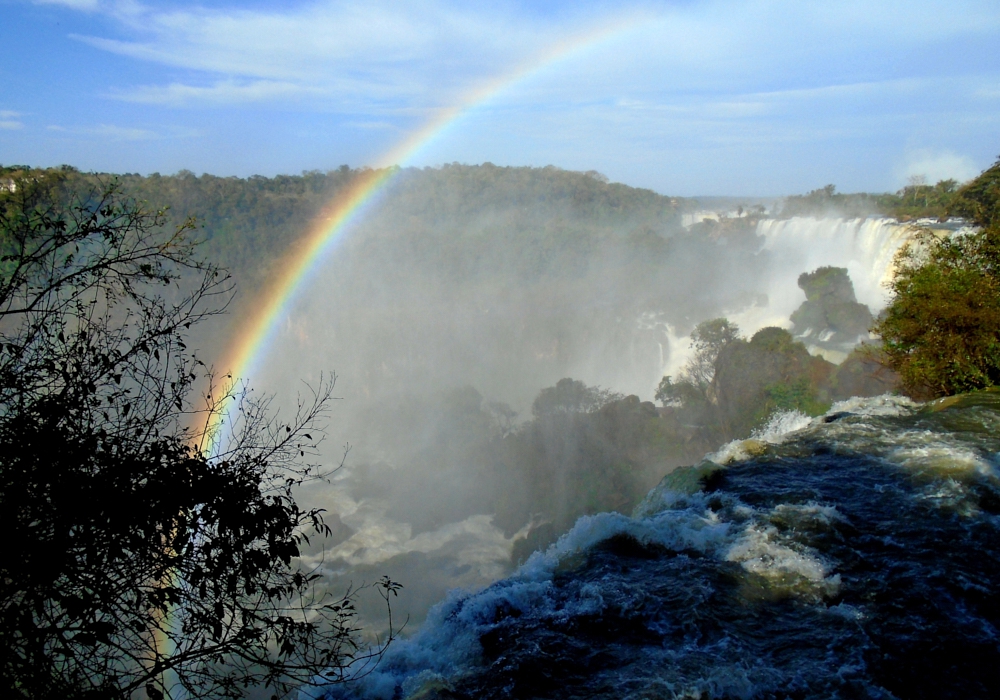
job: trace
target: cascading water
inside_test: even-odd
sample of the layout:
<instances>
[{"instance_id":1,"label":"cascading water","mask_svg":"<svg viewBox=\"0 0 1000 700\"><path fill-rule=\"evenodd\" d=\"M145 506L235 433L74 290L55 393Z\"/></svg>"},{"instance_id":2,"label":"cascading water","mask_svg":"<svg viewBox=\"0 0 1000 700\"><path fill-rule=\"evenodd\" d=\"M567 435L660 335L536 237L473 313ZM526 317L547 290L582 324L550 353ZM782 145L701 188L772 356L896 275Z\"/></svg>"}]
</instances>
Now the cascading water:
<instances>
[{"instance_id":1,"label":"cascading water","mask_svg":"<svg viewBox=\"0 0 1000 700\"><path fill-rule=\"evenodd\" d=\"M756 302L740 308L723 310L719 314L731 319L748 336L766 326L790 327L789 317L806 298L797 283L799 275L826 266L846 268L854 287L857 299L876 315L886 306L889 298L888 284L892 279L896 253L922 229L927 228L946 235L961 229L963 222L956 220L945 222L930 220L903 222L891 218L873 217L855 219L795 217L788 219L761 219L756 225L756 234L762 242L754 264L762 282ZM662 374L675 374L685 365L688 342L686 338L673 344ZM837 354L833 353L827 358L839 361Z\"/></svg>"},{"instance_id":2,"label":"cascading water","mask_svg":"<svg viewBox=\"0 0 1000 700\"><path fill-rule=\"evenodd\" d=\"M789 315L801 301L801 294L796 285L798 274L824 266L847 267L859 301L876 313L884 307L888 300L887 282L891 281L896 253L921 229L918 225L885 218L847 219L820 219L796 217L784 220L761 220L756 231L763 240L763 248L771 257L771 303L787 307Z\"/></svg>"},{"instance_id":3,"label":"cascading water","mask_svg":"<svg viewBox=\"0 0 1000 700\"><path fill-rule=\"evenodd\" d=\"M455 593L434 609L418 634L391 647L383 662L358 682L312 692L330 698L949 698L996 697L1000 689L1000 593L1000 475L998 469L1000 397L983 394L924 406L896 397L846 401L816 420L786 413L753 439L730 444L699 465L671 472L630 517L612 513L584 517L545 553L536 553L512 576L475 593Z\"/></svg>"}]
</instances>

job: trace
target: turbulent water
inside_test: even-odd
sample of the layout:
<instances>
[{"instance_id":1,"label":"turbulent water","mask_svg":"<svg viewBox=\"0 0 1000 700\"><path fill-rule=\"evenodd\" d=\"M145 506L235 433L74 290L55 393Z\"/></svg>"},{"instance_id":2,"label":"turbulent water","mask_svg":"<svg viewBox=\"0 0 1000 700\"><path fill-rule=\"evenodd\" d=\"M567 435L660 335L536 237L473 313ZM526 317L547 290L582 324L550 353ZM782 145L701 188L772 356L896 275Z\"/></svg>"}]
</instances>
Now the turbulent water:
<instances>
[{"instance_id":1,"label":"turbulent water","mask_svg":"<svg viewBox=\"0 0 1000 700\"><path fill-rule=\"evenodd\" d=\"M547 551L536 553L513 575L475 593L454 593L435 608L417 634L392 646L383 661L358 682L322 690L328 698L892 698L997 697L1000 690L1000 453L1000 394L983 394L924 406L896 397L845 401L817 420L785 413L753 439L730 444L697 466L674 471L654 489L631 517L611 513L585 517Z\"/></svg>"}]
</instances>

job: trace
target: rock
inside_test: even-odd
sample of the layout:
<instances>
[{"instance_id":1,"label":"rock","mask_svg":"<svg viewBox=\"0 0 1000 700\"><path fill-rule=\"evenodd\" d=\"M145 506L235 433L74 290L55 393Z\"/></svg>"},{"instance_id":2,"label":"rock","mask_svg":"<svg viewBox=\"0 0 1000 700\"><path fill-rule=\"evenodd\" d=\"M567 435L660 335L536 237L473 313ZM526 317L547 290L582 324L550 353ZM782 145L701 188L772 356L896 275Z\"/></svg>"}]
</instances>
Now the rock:
<instances>
[{"instance_id":1,"label":"rock","mask_svg":"<svg viewBox=\"0 0 1000 700\"><path fill-rule=\"evenodd\" d=\"M791 316L793 336L823 348L847 351L861 339L867 338L873 318L868 307L857 302L854 289L846 268L822 267L810 273L803 273L798 280L799 287L805 292L807 299Z\"/></svg>"}]
</instances>

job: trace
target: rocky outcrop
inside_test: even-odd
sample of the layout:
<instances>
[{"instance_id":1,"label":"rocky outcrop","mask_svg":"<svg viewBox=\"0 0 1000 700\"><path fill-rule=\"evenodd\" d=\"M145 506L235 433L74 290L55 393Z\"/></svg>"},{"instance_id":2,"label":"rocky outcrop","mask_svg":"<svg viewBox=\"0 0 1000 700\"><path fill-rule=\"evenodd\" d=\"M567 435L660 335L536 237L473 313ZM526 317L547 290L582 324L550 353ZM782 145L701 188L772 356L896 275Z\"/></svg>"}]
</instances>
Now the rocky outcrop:
<instances>
[{"instance_id":1,"label":"rocky outcrop","mask_svg":"<svg viewBox=\"0 0 1000 700\"><path fill-rule=\"evenodd\" d=\"M822 267L810 273L803 273L798 280L798 286L806 293L806 300L791 316L793 337L816 348L846 355L859 342L869 337L869 329L874 320L868 307L857 301L854 289L846 268Z\"/></svg>"}]
</instances>

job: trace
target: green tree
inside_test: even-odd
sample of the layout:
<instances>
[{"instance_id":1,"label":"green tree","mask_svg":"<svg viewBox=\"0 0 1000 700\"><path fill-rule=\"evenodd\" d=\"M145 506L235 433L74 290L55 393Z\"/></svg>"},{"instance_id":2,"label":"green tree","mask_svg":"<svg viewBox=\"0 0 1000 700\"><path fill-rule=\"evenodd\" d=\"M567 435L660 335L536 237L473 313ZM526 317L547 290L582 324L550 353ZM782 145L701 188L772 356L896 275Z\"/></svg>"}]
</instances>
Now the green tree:
<instances>
[{"instance_id":1,"label":"green tree","mask_svg":"<svg viewBox=\"0 0 1000 700\"><path fill-rule=\"evenodd\" d=\"M660 401L663 406L682 406L691 408L706 401L705 392L695 384L682 378L676 382L669 376L664 376L658 386L654 395L655 400Z\"/></svg>"},{"instance_id":2,"label":"green tree","mask_svg":"<svg viewBox=\"0 0 1000 700\"><path fill-rule=\"evenodd\" d=\"M950 209L951 213L967 217L979 228L973 233L942 238L926 232L898 255L896 275L891 285L893 299L873 330L881 336L883 361L900 375L903 388L915 396L928 398L1000 385L1000 165L999 161L958 191Z\"/></svg>"},{"instance_id":3,"label":"green tree","mask_svg":"<svg viewBox=\"0 0 1000 700\"><path fill-rule=\"evenodd\" d=\"M716 361L720 353L726 346L740 338L739 329L737 325L724 318L717 318L699 323L691 333L691 345L694 352L675 382L670 376L664 376L657 388L654 398L666 405L681 405L692 407L707 402L706 393L712 382L715 372Z\"/></svg>"},{"instance_id":4,"label":"green tree","mask_svg":"<svg viewBox=\"0 0 1000 700\"><path fill-rule=\"evenodd\" d=\"M685 369L685 377L693 382L697 386L705 388L711 383L715 370L715 364L721 350L734 341L740 338L739 327L725 318L717 318L697 324L691 335L691 343L695 352Z\"/></svg>"},{"instance_id":5,"label":"green tree","mask_svg":"<svg viewBox=\"0 0 1000 700\"><path fill-rule=\"evenodd\" d=\"M184 330L224 309L232 288L223 272L196 259L190 222L164 229L164 213L147 211L112 183L77 196L68 189L66 172L14 172L0 196L0 525L7 540L0 561L0 693L9 698L136 698L239 696L249 686L264 685L279 696L319 675L335 680L351 675L351 661L368 653L356 642L351 595L324 597L316 574L297 565L296 558L308 534L328 532L320 511L299 508L292 487L319 474L302 460L316 447L312 435L329 396L330 383L323 383L287 426L271 422L266 403L248 401L245 394L209 393L206 409L191 399L199 363L184 346ZM224 437L208 428L225 403L237 420ZM379 589L388 601L397 585L385 579Z\"/></svg>"},{"instance_id":6,"label":"green tree","mask_svg":"<svg viewBox=\"0 0 1000 700\"><path fill-rule=\"evenodd\" d=\"M985 229L994 229L1000 225L1000 157L997 162L974 179L959 189L949 210L949 215L965 217Z\"/></svg>"},{"instance_id":7,"label":"green tree","mask_svg":"<svg viewBox=\"0 0 1000 700\"><path fill-rule=\"evenodd\" d=\"M597 387L588 386L581 381L565 378L558 381L555 386L543 389L535 399L532 406L532 412L535 417L556 414L584 413L597 410L607 403L621 398L620 394Z\"/></svg>"}]
</instances>

